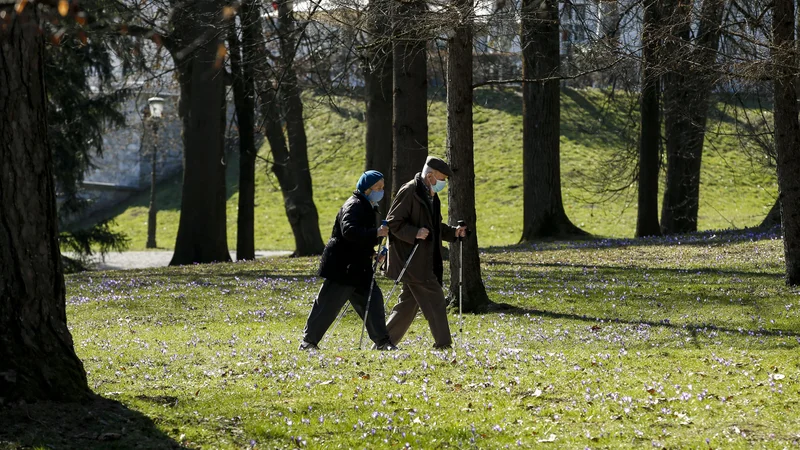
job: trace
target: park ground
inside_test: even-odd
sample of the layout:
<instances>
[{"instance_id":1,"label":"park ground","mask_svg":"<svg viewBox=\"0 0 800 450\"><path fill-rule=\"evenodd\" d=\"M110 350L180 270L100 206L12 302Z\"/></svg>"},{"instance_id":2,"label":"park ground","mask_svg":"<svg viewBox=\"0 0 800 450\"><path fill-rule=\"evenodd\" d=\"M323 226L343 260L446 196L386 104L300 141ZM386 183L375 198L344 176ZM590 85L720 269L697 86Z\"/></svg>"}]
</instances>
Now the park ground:
<instances>
[{"instance_id":1,"label":"park ground","mask_svg":"<svg viewBox=\"0 0 800 450\"><path fill-rule=\"evenodd\" d=\"M357 351L360 325L352 313L322 343L320 352L297 351L305 318L321 281L313 276L317 259L277 257L250 262L79 274L67 276L67 314L77 353L84 363L91 389L104 399L87 406L33 405L0 415L15 427L0 429L0 448L28 445L44 448L310 448L786 448L800 444L800 291L784 286L782 242L774 232L706 232L666 239L588 241L487 248L481 251L483 276L490 298L506 307L483 314L464 316L464 336L457 336L454 351L434 351L424 318L418 317L398 352ZM386 293L392 281L381 278L379 282ZM454 332L457 314L449 316Z\"/></svg>"}]
</instances>

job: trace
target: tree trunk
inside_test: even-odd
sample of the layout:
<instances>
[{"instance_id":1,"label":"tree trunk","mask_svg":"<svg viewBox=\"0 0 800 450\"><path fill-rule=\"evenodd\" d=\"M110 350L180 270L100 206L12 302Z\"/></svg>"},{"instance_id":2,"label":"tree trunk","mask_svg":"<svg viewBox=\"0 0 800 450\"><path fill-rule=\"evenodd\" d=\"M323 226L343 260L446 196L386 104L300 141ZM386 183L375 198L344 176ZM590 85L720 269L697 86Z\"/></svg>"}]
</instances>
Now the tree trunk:
<instances>
[{"instance_id":1,"label":"tree trunk","mask_svg":"<svg viewBox=\"0 0 800 450\"><path fill-rule=\"evenodd\" d=\"M551 237L561 238L586 234L569 220L565 212L562 198L560 174L560 96L559 80L555 79L523 82L523 164L524 210L522 242ZM522 41L523 79L545 79L559 76L560 59L559 50L559 21L557 0L524 0L522 4L521 37Z\"/></svg>"},{"instance_id":2,"label":"tree trunk","mask_svg":"<svg viewBox=\"0 0 800 450\"><path fill-rule=\"evenodd\" d=\"M286 123L287 137L290 154L288 160L283 160L294 181L293 203L286 202L287 215L296 235L300 234L302 238L296 247L295 256L320 255L325 246L320 233L318 213L313 200L312 180L308 163L307 142L304 126L303 107L300 90L294 68L294 60L297 47L296 42L297 34L291 0L278 0L278 36L280 41L282 69L281 76L278 80L281 99Z\"/></svg>"},{"instance_id":3,"label":"tree trunk","mask_svg":"<svg viewBox=\"0 0 800 450\"><path fill-rule=\"evenodd\" d=\"M65 287L58 242L56 202L51 153L47 139L46 98L43 74L44 44L36 5L27 5L18 16L12 12L12 5L2 5L0 9L10 18L0 29L0 127L0 290L0 404L22 400L79 400L90 395L84 367L74 351L73 340L66 323L65 300Z\"/></svg>"},{"instance_id":4,"label":"tree trunk","mask_svg":"<svg viewBox=\"0 0 800 450\"><path fill-rule=\"evenodd\" d=\"M673 28L680 31L674 34L676 44L672 44L670 54L672 71L665 77L664 106L667 161L667 172L666 185L662 207L661 229L664 234L686 233L697 231L701 161L711 92L713 85L712 71L720 37L720 29L724 4L723 0L705 0L702 5L697 48L690 49L690 4L679 2L677 15L674 11L671 17L676 17L681 21Z\"/></svg>"},{"instance_id":5,"label":"tree trunk","mask_svg":"<svg viewBox=\"0 0 800 450\"><path fill-rule=\"evenodd\" d=\"M642 38L643 45L642 70L642 90L640 104L641 124L639 148L638 203L638 212L636 232L636 237L653 236L661 234L658 215L658 197L660 154L660 123L659 100L660 84L655 61L659 43L657 38L659 18L659 0L648 0L645 5Z\"/></svg>"},{"instance_id":6,"label":"tree trunk","mask_svg":"<svg viewBox=\"0 0 800 450\"><path fill-rule=\"evenodd\" d=\"M426 39L418 32L420 17L425 14L425 3L419 0L397 3L393 20L393 137L393 156L392 195L396 194L400 187L411 179L423 169L428 153L427 92L427 64Z\"/></svg>"},{"instance_id":7,"label":"tree trunk","mask_svg":"<svg viewBox=\"0 0 800 450\"><path fill-rule=\"evenodd\" d=\"M242 60L242 44L239 40L234 20L229 25L229 50L233 82L234 100L237 118L240 149L239 170L239 190L237 224L237 260L255 260L254 235L255 177L256 156L257 150L255 145L254 130L255 124L254 107L253 64L252 60L246 59ZM258 16L253 15L253 9L247 1L241 5L240 20L243 25L253 20L259 20ZM251 36L243 33L243 46L252 46Z\"/></svg>"},{"instance_id":8,"label":"tree trunk","mask_svg":"<svg viewBox=\"0 0 800 450\"><path fill-rule=\"evenodd\" d=\"M797 60L794 35L795 29L794 0L776 0L774 4L773 19L773 41L772 52L776 72L774 76L775 132L775 145L777 157L777 168L786 268L786 282L790 285L800 285L800 177L800 124L798 116L797 94L795 88L794 74L797 64Z\"/></svg>"},{"instance_id":9,"label":"tree trunk","mask_svg":"<svg viewBox=\"0 0 800 450\"><path fill-rule=\"evenodd\" d=\"M473 56L472 52L473 24L472 0L455 0L454 5L462 14L463 21L455 30L453 37L448 40L447 81L447 158L455 175L450 179L448 190L448 216L452 225L458 220L463 220L473 232L461 243L450 244L450 284L451 300L457 301L459 282L460 259L463 258L463 293L462 304L464 311L471 312L485 311L489 301L481 276L480 259L476 227L474 152L473 145L473 116L472 111L473 97L472 88L473 74L472 70ZM460 258L462 244L464 253Z\"/></svg>"},{"instance_id":10,"label":"tree trunk","mask_svg":"<svg viewBox=\"0 0 800 450\"><path fill-rule=\"evenodd\" d=\"M218 47L222 45L216 33L221 27L221 5L215 0L197 0L191 9L179 7L171 18L176 34L180 40L181 51L173 54L181 87L180 113L184 123L183 137L184 145L184 169L180 218L174 253L170 265L176 265L230 261L227 243L224 131L225 111L223 76L221 72L222 64L217 59Z\"/></svg>"},{"instance_id":11,"label":"tree trunk","mask_svg":"<svg viewBox=\"0 0 800 450\"><path fill-rule=\"evenodd\" d=\"M389 40L391 21L389 13L390 3L385 0L371 0L369 4L368 19L368 27L375 46L364 55L364 72L366 92L366 157L365 170L378 170L383 174L387 192L391 191L392 181L392 117L393 113L392 92L392 46ZM391 203L391 194L379 204L381 218L385 216Z\"/></svg>"}]
</instances>

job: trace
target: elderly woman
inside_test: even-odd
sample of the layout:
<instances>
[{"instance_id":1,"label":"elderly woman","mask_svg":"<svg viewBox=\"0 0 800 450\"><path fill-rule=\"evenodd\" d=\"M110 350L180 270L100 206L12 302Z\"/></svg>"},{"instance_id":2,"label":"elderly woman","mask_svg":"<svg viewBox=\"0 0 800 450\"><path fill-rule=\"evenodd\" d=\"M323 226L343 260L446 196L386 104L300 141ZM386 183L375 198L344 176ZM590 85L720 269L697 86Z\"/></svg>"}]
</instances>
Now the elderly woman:
<instances>
[{"instance_id":1,"label":"elderly woman","mask_svg":"<svg viewBox=\"0 0 800 450\"><path fill-rule=\"evenodd\" d=\"M371 284L372 292L367 313L366 328L370 338L379 350L391 350L395 349L389 338L385 322L383 296L377 283L372 283L375 246L389 233L386 226L377 226L377 204L382 199L384 191L384 176L379 171L369 170L361 176L353 193L338 212L331 236L324 250L318 274L325 279L308 317L300 350L314 350L348 300L363 322Z\"/></svg>"}]
</instances>

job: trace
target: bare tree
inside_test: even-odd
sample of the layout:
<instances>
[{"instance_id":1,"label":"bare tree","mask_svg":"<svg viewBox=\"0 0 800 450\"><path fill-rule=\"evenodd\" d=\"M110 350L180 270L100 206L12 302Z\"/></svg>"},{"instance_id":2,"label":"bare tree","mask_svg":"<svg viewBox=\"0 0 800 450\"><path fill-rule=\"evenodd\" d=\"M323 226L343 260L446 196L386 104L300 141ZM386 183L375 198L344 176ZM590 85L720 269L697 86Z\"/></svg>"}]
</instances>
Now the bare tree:
<instances>
[{"instance_id":1,"label":"bare tree","mask_svg":"<svg viewBox=\"0 0 800 450\"><path fill-rule=\"evenodd\" d=\"M36 4L14 8L16 3L3 0L0 4L0 11L5 18L0 31L0 110L6 112L0 119L0 164L3 168L3 175L0 179L0 324L0 403L21 400L76 400L86 398L90 393L84 368L74 350L73 339L67 326L65 302L65 286L58 242L56 202L51 150L47 140L46 97L44 82L44 35L41 27L45 19Z\"/></svg>"},{"instance_id":2,"label":"bare tree","mask_svg":"<svg viewBox=\"0 0 800 450\"><path fill-rule=\"evenodd\" d=\"M472 86L473 72L473 35L474 5L472 0L455 0L452 6L460 12L461 23L456 24L453 36L448 40L447 83L447 157L454 173L448 189L448 217L452 220L463 220L474 231L477 218L475 203L475 176L473 140L473 116L472 112L473 98ZM485 310L490 301L481 277L479 248L477 233L473 232L460 244L451 244L450 263L450 293L458 292L459 283L463 283L463 296L460 300L465 311L474 312ZM459 271L463 259L463 272ZM464 254L460 255L462 244ZM463 279L458 278L463 273Z\"/></svg>"},{"instance_id":3,"label":"bare tree","mask_svg":"<svg viewBox=\"0 0 800 450\"><path fill-rule=\"evenodd\" d=\"M658 221L658 190L659 180L661 124L660 119L660 83L657 65L657 57L659 45L658 29L662 11L662 0L645 0L642 36L642 90L640 104L641 124L639 150L638 191L638 211L636 231L636 237L660 235L661 233Z\"/></svg>"},{"instance_id":4,"label":"bare tree","mask_svg":"<svg viewBox=\"0 0 800 450\"><path fill-rule=\"evenodd\" d=\"M558 2L554 0L522 0L521 35L523 66L523 146L524 215L522 242L549 237L566 237L586 234L569 220L564 209L561 190L560 163L560 98L559 75L560 60L559 47L559 25Z\"/></svg>"},{"instance_id":5,"label":"bare tree","mask_svg":"<svg viewBox=\"0 0 800 450\"><path fill-rule=\"evenodd\" d=\"M222 27L223 3L219 0L197 0L190 9L176 1L175 9L170 19L173 26L174 45L170 49L176 64L181 91L179 111L184 127L184 174L181 205L181 213L174 254L169 265L230 261L227 242L224 136L226 114L222 55L220 49L224 48L218 34Z\"/></svg>"},{"instance_id":6,"label":"bare tree","mask_svg":"<svg viewBox=\"0 0 800 450\"><path fill-rule=\"evenodd\" d=\"M390 3L386 0L370 0L367 15L368 34L372 37L364 56L364 73L366 93L366 170L374 169L380 171L384 176L384 180L390 191L392 184L393 141L392 137L393 103L393 70L392 47L390 39L391 28ZM391 196L387 197L380 205L381 216L385 216L391 203Z\"/></svg>"},{"instance_id":7,"label":"bare tree","mask_svg":"<svg viewBox=\"0 0 800 450\"><path fill-rule=\"evenodd\" d=\"M404 183L408 182L424 165L428 152L427 95L427 72L426 49L427 39L420 25L420 17L424 17L426 8L423 0L413 0L408 2L400 2L394 6L393 15L393 133L392 140L394 149L393 153L392 194L394 195Z\"/></svg>"},{"instance_id":8,"label":"bare tree","mask_svg":"<svg viewBox=\"0 0 800 450\"><path fill-rule=\"evenodd\" d=\"M239 162L239 190L237 224L237 260L255 260L254 232L255 178L257 149L255 139L255 97L253 60L243 57L242 47L254 47L252 33L242 33L243 41L239 40L235 22L231 21L229 28L228 40L231 70L233 78L234 101L238 126L240 157ZM242 28L249 26L251 22L259 20L258 13L258 0L246 0L241 4L239 16Z\"/></svg>"},{"instance_id":9,"label":"bare tree","mask_svg":"<svg viewBox=\"0 0 800 450\"><path fill-rule=\"evenodd\" d=\"M798 119L798 111L796 85L797 50L795 46L795 8L793 0L775 0L773 12L773 34L772 51L774 67L775 135L778 181L780 193L781 211L786 270L786 283L790 285L800 285L800 177L800 123Z\"/></svg>"},{"instance_id":10,"label":"bare tree","mask_svg":"<svg viewBox=\"0 0 800 450\"><path fill-rule=\"evenodd\" d=\"M692 5L688 2L671 0L667 6L672 12L666 22L667 30L672 30L672 34L667 41L666 48L669 54L668 69L664 76L664 108L667 163L667 176L661 215L661 229L664 234L683 233L697 231L697 220L699 204L700 172L707 120L715 74L714 68L719 44L725 2L721 0L704 0L701 7L697 43L692 43L690 34L692 23Z\"/></svg>"}]
</instances>

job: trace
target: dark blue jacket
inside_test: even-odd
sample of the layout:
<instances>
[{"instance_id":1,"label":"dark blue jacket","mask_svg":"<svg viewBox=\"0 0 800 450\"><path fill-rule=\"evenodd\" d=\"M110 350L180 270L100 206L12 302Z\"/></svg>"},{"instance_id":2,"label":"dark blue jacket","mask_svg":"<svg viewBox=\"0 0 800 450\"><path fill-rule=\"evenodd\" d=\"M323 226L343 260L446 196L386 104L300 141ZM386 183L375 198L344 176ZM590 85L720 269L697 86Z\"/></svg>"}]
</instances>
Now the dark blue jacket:
<instances>
[{"instance_id":1,"label":"dark blue jacket","mask_svg":"<svg viewBox=\"0 0 800 450\"><path fill-rule=\"evenodd\" d=\"M368 290L373 273L372 267L375 253L375 246L381 241L377 236L377 212L368 199L359 192L354 192L352 196L346 201L338 213L333 228L331 236L323 252L318 275L330 280Z\"/></svg>"}]
</instances>

